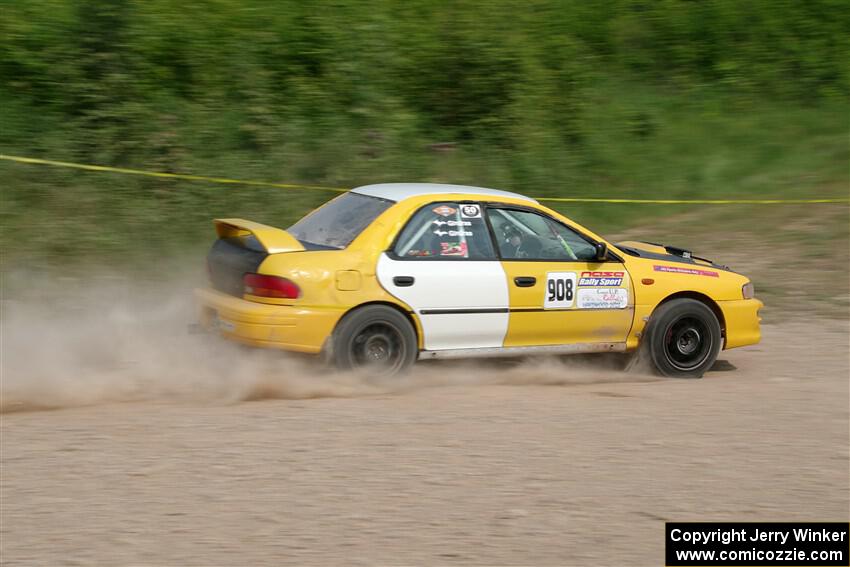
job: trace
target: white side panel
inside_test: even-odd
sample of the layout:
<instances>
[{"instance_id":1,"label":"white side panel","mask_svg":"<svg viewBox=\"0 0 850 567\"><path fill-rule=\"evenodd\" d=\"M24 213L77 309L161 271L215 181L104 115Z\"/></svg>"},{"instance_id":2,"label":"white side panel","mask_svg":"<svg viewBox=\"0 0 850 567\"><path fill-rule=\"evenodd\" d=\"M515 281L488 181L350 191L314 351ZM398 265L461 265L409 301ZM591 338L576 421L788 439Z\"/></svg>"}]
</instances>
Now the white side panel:
<instances>
[{"instance_id":1,"label":"white side panel","mask_svg":"<svg viewBox=\"0 0 850 567\"><path fill-rule=\"evenodd\" d=\"M420 316L425 337L425 349L435 351L440 350L497 347L502 347L509 320L509 313L504 313L456 314L426 314Z\"/></svg>"},{"instance_id":2,"label":"white side panel","mask_svg":"<svg viewBox=\"0 0 850 567\"><path fill-rule=\"evenodd\" d=\"M383 254L379 258L376 272L379 282L387 291L413 308L423 327L425 350L438 350L468 348L501 347L508 328L509 314L509 299L506 275L499 261L444 261L434 260L420 261L414 260L396 261ZM503 311L494 313L474 313L428 314L433 310L489 310ZM414 278L414 284L408 287L397 287L393 282L395 276L409 276Z\"/></svg>"}]
</instances>

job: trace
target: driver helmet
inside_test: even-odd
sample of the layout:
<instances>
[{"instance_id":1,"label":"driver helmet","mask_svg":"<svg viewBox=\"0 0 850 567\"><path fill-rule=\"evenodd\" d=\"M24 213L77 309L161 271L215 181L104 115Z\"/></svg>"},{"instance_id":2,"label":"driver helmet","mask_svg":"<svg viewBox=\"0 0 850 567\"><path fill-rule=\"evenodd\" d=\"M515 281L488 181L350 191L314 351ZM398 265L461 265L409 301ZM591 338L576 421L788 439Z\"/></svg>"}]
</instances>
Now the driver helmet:
<instances>
[{"instance_id":1,"label":"driver helmet","mask_svg":"<svg viewBox=\"0 0 850 567\"><path fill-rule=\"evenodd\" d=\"M522 234L520 230L515 226L511 224L505 224L502 228L503 237L505 241L509 241L513 237L517 237L522 238Z\"/></svg>"}]
</instances>

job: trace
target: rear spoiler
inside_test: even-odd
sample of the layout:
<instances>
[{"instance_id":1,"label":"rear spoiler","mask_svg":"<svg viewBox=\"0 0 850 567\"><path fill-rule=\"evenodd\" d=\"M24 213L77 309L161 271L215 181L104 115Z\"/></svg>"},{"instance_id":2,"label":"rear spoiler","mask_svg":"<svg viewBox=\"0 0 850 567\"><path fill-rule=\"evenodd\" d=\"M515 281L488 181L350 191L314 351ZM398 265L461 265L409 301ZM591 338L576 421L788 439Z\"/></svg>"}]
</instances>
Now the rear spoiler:
<instances>
[{"instance_id":1,"label":"rear spoiler","mask_svg":"<svg viewBox=\"0 0 850 567\"><path fill-rule=\"evenodd\" d=\"M270 254L299 251L303 251L304 247L299 241L287 232L281 229L242 219L214 219L214 224L219 238L229 238L253 235L262 247Z\"/></svg>"}]
</instances>

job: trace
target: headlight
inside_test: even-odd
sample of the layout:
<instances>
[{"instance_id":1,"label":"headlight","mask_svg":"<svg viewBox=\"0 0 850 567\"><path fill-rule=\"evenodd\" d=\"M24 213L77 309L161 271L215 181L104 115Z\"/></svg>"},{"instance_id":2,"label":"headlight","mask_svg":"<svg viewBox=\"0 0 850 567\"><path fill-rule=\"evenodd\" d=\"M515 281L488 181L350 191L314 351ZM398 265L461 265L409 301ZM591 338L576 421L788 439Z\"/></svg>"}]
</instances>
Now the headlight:
<instances>
[{"instance_id":1,"label":"headlight","mask_svg":"<svg viewBox=\"0 0 850 567\"><path fill-rule=\"evenodd\" d=\"M752 299L754 296L754 285L750 282L749 282L742 286L742 294L744 299Z\"/></svg>"}]
</instances>

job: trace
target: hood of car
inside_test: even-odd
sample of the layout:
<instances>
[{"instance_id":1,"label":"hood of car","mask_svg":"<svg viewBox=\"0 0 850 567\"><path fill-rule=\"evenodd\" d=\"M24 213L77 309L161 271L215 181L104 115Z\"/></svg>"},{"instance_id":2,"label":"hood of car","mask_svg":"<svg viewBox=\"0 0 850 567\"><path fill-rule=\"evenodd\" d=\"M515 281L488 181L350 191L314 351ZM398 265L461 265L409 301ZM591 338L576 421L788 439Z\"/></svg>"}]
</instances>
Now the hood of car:
<instances>
[{"instance_id":1,"label":"hood of car","mask_svg":"<svg viewBox=\"0 0 850 567\"><path fill-rule=\"evenodd\" d=\"M727 271L732 271L729 267L695 255L689 250L669 245L640 241L626 241L617 243L616 247L623 252L631 256L647 259L701 266L706 266Z\"/></svg>"}]
</instances>

